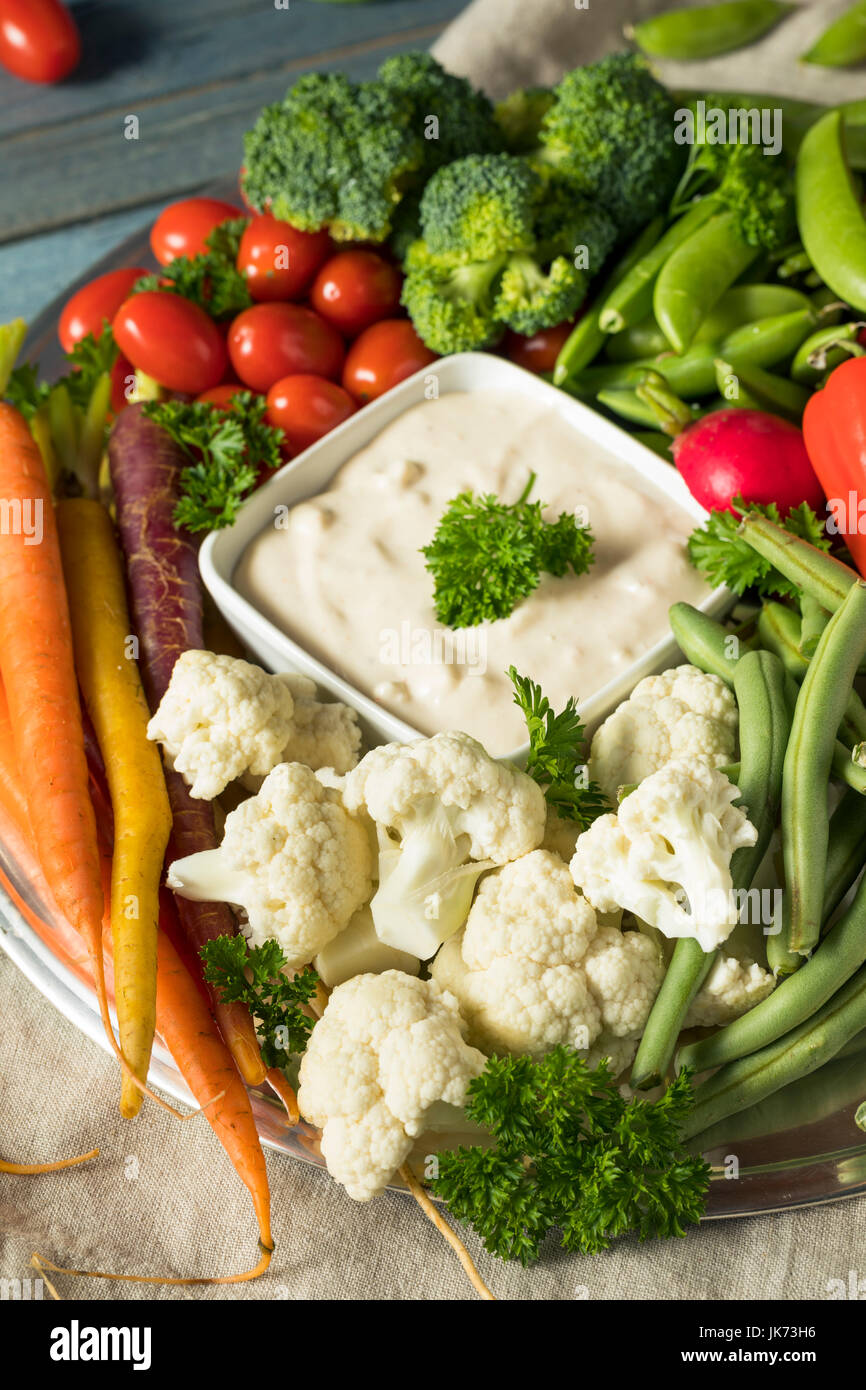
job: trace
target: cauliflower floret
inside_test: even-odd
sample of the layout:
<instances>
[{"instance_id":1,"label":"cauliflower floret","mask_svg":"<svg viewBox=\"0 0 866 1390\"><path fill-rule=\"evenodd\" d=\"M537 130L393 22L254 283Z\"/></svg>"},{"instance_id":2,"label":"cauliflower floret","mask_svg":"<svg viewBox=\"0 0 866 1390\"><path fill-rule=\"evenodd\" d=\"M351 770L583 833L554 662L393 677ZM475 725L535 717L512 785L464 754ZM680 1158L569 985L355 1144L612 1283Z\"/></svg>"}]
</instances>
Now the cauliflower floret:
<instances>
[{"instance_id":1,"label":"cauliflower floret","mask_svg":"<svg viewBox=\"0 0 866 1390\"><path fill-rule=\"evenodd\" d=\"M566 865L550 852L537 849L483 879L464 930L444 943L430 968L434 980L455 994L470 1028L470 1039L489 1052L542 1054L557 1044L567 1044L582 1052L592 1047L604 1030L609 1046L625 1035L639 1036L661 982L662 968L653 944L636 933L624 935L613 927L597 928L595 914L587 901L576 892Z\"/></svg>"},{"instance_id":2,"label":"cauliflower floret","mask_svg":"<svg viewBox=\"0 0 866 1390\"><path fill-rule=\"evenodd\" d=\"M354 1200L365 1201L379 1195L407 1157L415 1139L423 1133L428 1112L441 1103L462 1108L469 1082L483 1071L487 1058L465 1042L465 1027L454 997L437 986L393 970L379 975L360 975L335 989L313 1033L300 1065L299 1109L304 1117L322 1130L321 1148L329 1171Z\"/></svg>"},{"instance_id":3,"label":"cauliflower floret","mask_svg":"<svg viewBox=\"0 0 866 1390\"><path fill-rule=\"evenodd\" d=\"M722 943L737 923L737 906L730 873L730 859L735 849L755 844L758 832L741 809L732 805L739 792L723 774L698 761L675 761L645 779L621 804L617 813L601 816L580 836L570 868L575 882L596 910L609 912L618 906L630 911L669 937L693 936L707 953Z\"/></svg>"},{"instance_id":4,"label":"cauliflower floret","mask_svg":"<svg viewBox=\"0 0 866 1390\"><path fill-rule=\"evenodd\" d=\"M707 1027L727 1024L747 1012L769 995L777 984L772 973L764 969L755 961L720 953L698 993L692 1001L684 1027Z\"/></svg>"},{"instance_id":5,"label":"cauliflower floret","mask_svg":"<svg viewBox=\"0 0 866 1390\"><path fill-rule=\"evenodd\" d=\"M581 831L580 825L575 820L568 820L560 816L553 805L547 804L545 831L541 847L559 856L567 864L573 855L577 839Z\"/></svg>"},{"instance_id":6,"label":"cauliflower floret","mask_svg":"<svg viewBox=\"0 0 866 1390\"><path fill-rule=\"evenodd\" d=\"M453 731L404 745L392 744L373 749L346 778L344 802L352 813L366 808L379 830L379 887L371 906L377 933L384 942L424 960L433 956L439 946L465 922L478 877L484 870L520 857L542 842L546 816L543 792L531 778L512 766L492 759L480 743L466 734Z\"/></svg>"},{"instance_id":7,"label":"cauliflower floret","mask_svg":"<svg viewBox=\"0 0 866 1390\"><path fill-rule=\"evenodd\" d=\"M599 783L610 801L615 802L619 786L638 783L673 760L698 760L715 769L733 761L738 723L736 697L721 678L686 664L640 680L628 700L621 704L596 731L592 742L589 763L589 777Z\"/></svg>"},{"instance_id":8,"label":"cauliflower floret","mask_svg":"<svg viewBox=\"0 0 866 1390\"><path fill-rule=\"evenodd\" d=\"M354 913L368 900L372 891L372 858L369 838L363 825L346 811L337 792L323 786L312 770L300 764L279 764L266 778L260 791L227 816L222 846L176 861L169 868L168 885L183 896L199 900L232 902L246 911L253 944L272 938L279 942L291 967L303 965L347 926Z\"/></svg>"},{"instance_id":9,"label":"cauliflower floret","mask_svg":"<svg viewBox=\"0 0 866 1390\"><path fill-rule=\"evenodd\" d=\"M315 698L315 683L305 676L272 675L245 660L198 650L183 652L174 665L169 686L147 729L149 739L162 743L167 763L184 777L193 797L212 800L233 780L243 777L251 779L251 790L280 762L297 761L314 768L332 766L339 774L356 765L360 748L360 731L354 711L343 705L319 703Z\"/></svg>"}]
</instances>

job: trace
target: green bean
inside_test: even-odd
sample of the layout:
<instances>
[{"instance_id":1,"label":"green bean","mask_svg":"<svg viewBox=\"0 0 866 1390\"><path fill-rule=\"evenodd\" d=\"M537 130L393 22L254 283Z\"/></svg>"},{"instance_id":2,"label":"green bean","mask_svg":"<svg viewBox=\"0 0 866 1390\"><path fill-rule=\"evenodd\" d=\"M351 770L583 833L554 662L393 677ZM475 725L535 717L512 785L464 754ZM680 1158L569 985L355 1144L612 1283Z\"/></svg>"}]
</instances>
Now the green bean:
<instances>
[{"instance_id":1,"label":"green bean","mask_svg":"<svg viewBox=\"0 0 866 1390\"><path fill-rule=\"evenodd\" d=\"M846 157L843 117L836 109L820 119L805 137L798 156L796 174L797 216L803 243L815 268L825 283L845 301L861 312L866 311L866 222Z\"/></svg>"},{"instance_id":2,"label":"green bean","mask_svg":"<svg viewBox=\"0 0 866 1390\"><path fill-rule=\"evenodd\" d=\"M786 892L790 898L790 949L807 955L820 938L822 897L826 866L828 835L827 791L836 736L843 717L860 660L866 655L866 583L857 581L826 627L805 677L796 706L783 777L782 821Z\"/></svg>"},{"instance_id":3,"label":"green bean","mask_svg":"<svg viewBox=\"0 0 866 1390\"><path fill-rule=\"evenodd\" d=\"M695 1089L695 1108L687 1118L681 1131L686 1141L729 1116L763 1100L786 1085L814 1072L832 1058L866 1026L866 970L861 969L821 1008L798 1027L763 1048L725 1066ZM793 990L806 975L808 965L778 988L765 1003L777 998L786 990Z\"/></svg>"},{"instance_id":4,"label":"green bean","mask_svg":"<svg viewBox=\"0 0 866 1390\"><path fill-rule=\"evenodd\" d=\"M553 381L556 386L563 385L570 377L589 365L604 346L606 337L599 325L599 309L610 292L652 246L659 240L665 220L659 215L646 226L622 257L606 279L596 300L576 325L560 350L554 367Z\"/></svg>"},{"instance_id":5,"label":"green bean","mask_svg":"<svg viewBox=\"0 0 866 1390\"><path fill-rule=\"evenodd\" d=\"M855 321L843 324L836 324L820 329L806 338L797 351L791 365L790 374L795 381L810 385L816 385L828 367L832 368L849 356L863 356L864 351L857 341L864 327L863 322Z\"/></svg>"},{"instance_id":6,"label":"green bean","mask_svg":"<svg viewBox=\"0 0 866 1390\"><path fill-rule=\"evenodd\" d=\"M715 364L716 379L720 392L729 406L744 409L756 409L770 412L795 422L801 419L810 393L797 383L752 364L734 354L728 354L727 360L717 357Z\"/></svg>"},{"instance_id":7,"label":"green bean","mask_svg":"<svg viewBox=\"0 0 866 1390\"><path fill-rule=\"evenodd\" d=\"M668 343L652 316L648 315L644 320L618 333L609 335L604 352L608 361L620 363L636 361L651 358L663 352L669 351Z\"/></svg>"},{"instance_id":8,"label":"green bean","mask_svg":"<svg viewBox=\"0 0 866 1390\"><path fill-rule=\"evenodd\" d=\"M850 788L861 795L866 795L866 768L854 761L850 750L837 740L834 746L832 761L832 768L833 774Z\"/></svg>"},{"instance_id":9,"label":"green bean","mask_svg":"<svg viewBox=\"0 0 866 1390\"><path fill-rule=\"evenodd\" d=\"M802 61L823 66L838 67L854 66L866 59L866 0L857 0L854 4L833 22L824 31L809 51L802 55Z\"/></svg>"},{"instance_id":10,"label":"green bean","mask_svg":"<svg viewBox=\"0 0 866 1390\"><path fill-rule=\"evenodd\" d=\"M866 861L866 811L860 794L852 789L847 789L831 817L824 891L822 929L826 931L831 917L857 878Z\"/></svg>"},{"instance_id":11,"label":"green bean","mask_svg":"<svg viewBox=\"0 0 866 1390\"><path fill-rule=\"evenodd\" d=\"M830 619L830 613L825 609L810 595L804 594L801 601L801 612L802 618L799 645L800 654L807 660L811 660L814 655L822 635Z\"/></svg>"},{"instance_id":12,"label":"green bean","mask_svg":"<svg viewBox=\"0 0 866 1390\"><path fill-rule=\"evenodd\" d=\"M774 601L769 601L764 604L758 618L757 627L760 643L779 657L789 674L799 683L803 680L808 669L808 661L801 651L802 637L802 627L800 619L794 610ZM859 738L866 737L866 708L857 692L853 689L849 695L841 732L851 745ZM844 747L841 754L850 762L850 752Z\"/></svg>"},{"instance_id":13,"label":"green bean","mask_svg":"<svg viewBox=\"0 0 866 1390\"><path fill-rule=\"evenodd\" d=\"M704 320L695 337L695 342L722 341L737 328L772 317L810 308L810 299L797 288L776 284L750 283L735 285L725 293Z\"/></svg>"},{"instance_id":14,"label":"green bean","mask_svg":"<svg viewBox=\"0 0 866 1390\"><path fill-rule=\"evenodd\" d=\"M656 243L634 265L625 276L621 278L604 300L599 311L599 325L605 333L616 334L644 319L651 312L654 285L660 270L670 255L713 216L716 209L712 200L704 199L697 203L673 224Z\"/></svg>"},{"instance_id":15,"label":"green bean","mask_svg":"<svg viewBox=\"0 0 866 1390\"><path fill-rule=\"evenodd\" d=\"M794 6L774 0L726 0L706 7L671 10L633 26L626 26L625 33L646 55L661 59L692 61L712 57L753 43L785 16Z\"/></svg>"},{"instance_id":16,"label":"green bean","mask_svg":"<svg viewBox=\"0 0 866 1390\"><path fill-rule=\"evenodd\" d=\"M655 318L674 350L682 354L688 349L703 321L725 292L758 255L757 249L749 246L739 235L736 216L732 211L717 214L690 236L665 262L655 283L653 302Z\"/></svg>"},{"instance_id":17,"label":"green bean","mask_svg":"<svg viewBox=\"0 0 866 1390\"><path fill-rule=\"evenodd\" d=\"M840 561L793 535L783 527L758 514L746 514L738 531L751 547L766 558L791 582L814 597L824 607L833 613L839 607L850 589L858 580L856 572Z\"/></svg>"},{"instance_id":18,"label":"green bean","mask_svg":"<svg viewBox=\"0 0 866 1390\"><path fill-rule=\"evenodd\" d=\"M689 662L703 671L717 675L729 685L733 685L734 670L742 653L743 643L737 635L728 631L721 623L686 602L676 602L669 610L669 624L679 647Z\"/></svg>"},{"instance_id":19,"label":"green bean","mask_svg":"<svg viewBox=\"0 0 866 1390\"><path fill-rule=\"evenodd\" d=\"M843 1056L844 1048L814 1073L789 1083L765 1099L703 1131L688 1143L693 1152L708 1152L723 1147L730 1153L730 1146L792 1130L835 1116L863 1094L864 1063L862 1053L866 1048L866 1038L862 1034L853 1039L858 1051Z\"/></svg>"},{"instance_id":20,"label":"green bean","mask_svg":"<svg viewBox=\"0 0 866 1390\"><path fill-rule=\"evenodd\" d=\"M866 1102L863 1102L858 1108L855 1114L855 1123L860 1130L866 1132Z\"/></svg>"},{"instance_id":21,"label":"green bean","mask_svg":"<svg viewBox=\"0 0 866 1390\"><path fill-rule=\"evenodd\" d=\"M740 715L740 741L739 802L743 805L758 833L755 845L735 850L730 867L732 890L748 889L772 838L777 816L785 752L791 721L784 690L784 672L780 661L768 652L749 651L737 663L733 679ZM693 937L679 940L648 1020L633 1067L630 1083L634 1089L644 1089L658 1084L667 1071L691 1003L716 958L716 952L704 953Z\"/></svg>"}]
</instances>

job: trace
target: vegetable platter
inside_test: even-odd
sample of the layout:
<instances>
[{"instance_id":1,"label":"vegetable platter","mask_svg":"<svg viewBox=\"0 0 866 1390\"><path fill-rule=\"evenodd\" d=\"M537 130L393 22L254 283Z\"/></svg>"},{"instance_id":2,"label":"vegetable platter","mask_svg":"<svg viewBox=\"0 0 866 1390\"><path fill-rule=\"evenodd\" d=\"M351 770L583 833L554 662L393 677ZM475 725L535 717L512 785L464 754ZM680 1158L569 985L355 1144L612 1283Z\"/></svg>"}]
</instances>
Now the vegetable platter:
<instances>
[{"instance_id":1,"label":"vegetable platter","mask_svg":"<svg viewBox=\"0 0 866 1390\"><path fill-rule=\"evenodd\" d=\"M245 1272L165 1282L241 1282L266 1270L274 1245L261 1144L325 1166L357 1201L404 1184L451 1244L481 1297L491 1297L456 1232L471 1225L494 1255L532 1264L551 1230L567 1248L592 1255L618 1235L680 1236L693 1221L825 1202L866 1193L862 1114L866 1021L866 883L856 884L864 863L866 587L824 510L856 502L859 474L829 404L864 385L866 265L849 170L866 167L861 105L828 114L790 102L797 172L746 146L670 140L674 100L632 54L570 73L554 92L516 93L497 108L421 55L401 55L365 86L311 73L248 134L240 206L232 184L167 209L149 233L120 247L34 325L0 329L7 491L39 519L39 553L7 527L0 617L3 947L48 998L118 1059L122 1116L170 1098L200 1106L252 1197L260 1256ZM587 731L573 689L554 703L516 649L490 690L520 713L521 767L458 724L415 721L419 739L363 748L357 708L325 700L308 676L256 668L202 597L199 536L232 524L269 471L287 477L333 428L349 440L357 411L416 373L434 389L404 417L459 424L460 397L435 390L438 358L490 349L548 380L552 449L569 450L556 399L603 414L602 445L623 429L677 470L695 504L653 521L654 582L631 575L631 593L658 590L685 664L646 674L632 650L633 689ZM450 632L492 631L526 607L603 584L604 527L597 512L545 512L544 444L519 479L452 488L412 551L429 612ZM420 470L406 438L371 463L368 434L346 471L411 496ZM341 523L338 485L286 509L294 546ZM462 119L428 152L406 119L437 100L457 103ZM69 739L45 799L31 757L40 717ZM346 182L297 146L321 130L361 178ZM593 168L580 154L586 123L605 126L607 162ZM816 209L830 206L846 224L840 248ZM705 96L684 94L675 113L702 117ZM736 919L754 893L775 915ZM409 692L386 684L369 692L386 706ZM727 584L728 617L705 597Z\"/></svg>"}]
</instances>

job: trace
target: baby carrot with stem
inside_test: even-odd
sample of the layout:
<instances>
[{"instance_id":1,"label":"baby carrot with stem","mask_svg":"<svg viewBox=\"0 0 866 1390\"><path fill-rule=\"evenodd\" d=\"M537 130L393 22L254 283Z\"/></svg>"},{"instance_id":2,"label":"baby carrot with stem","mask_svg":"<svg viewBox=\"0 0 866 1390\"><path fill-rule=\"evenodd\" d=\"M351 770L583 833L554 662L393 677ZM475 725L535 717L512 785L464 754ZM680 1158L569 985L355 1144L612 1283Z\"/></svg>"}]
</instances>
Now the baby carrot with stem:
<instances>
[{"instance_id":1,"label":"baby carrot with stem","mask_svg":"<svg viewBox=\"0 0 866 1390\"><path fill-rule=\"evenodd\" d=\"M85 497L60 501L56 512L62 560L69 599L77 674L104 761L114 816L115 833L110 895L116 1005L121 1046L136 1074L147 1076L155 1028L159 883L171 826L171 816L159 753L146 734L149 713L130 645L131 624L126 604L123 569L110 517L100 502ZM140 1109L141 1093L124 1075L120 1104L121 1114L131 1119Z\"/></svg>"}]
</instances>

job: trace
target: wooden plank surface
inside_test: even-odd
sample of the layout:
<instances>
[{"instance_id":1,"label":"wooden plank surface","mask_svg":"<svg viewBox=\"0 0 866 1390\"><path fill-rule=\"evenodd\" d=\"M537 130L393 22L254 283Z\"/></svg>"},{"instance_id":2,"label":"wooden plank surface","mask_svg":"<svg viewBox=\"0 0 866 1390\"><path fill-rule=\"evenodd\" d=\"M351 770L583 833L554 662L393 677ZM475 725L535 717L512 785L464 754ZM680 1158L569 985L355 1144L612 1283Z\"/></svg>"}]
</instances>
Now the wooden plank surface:
<instances>
[{"instance_id":1,"label":"wooden plank surface","mask_svg":"<svg viewBox=\"0 0 866 1390\"><path fill-rule=\"evenodd\" d=\"M35 87L0 74L0 313L27 317L132 230L150 219L161 203L238 169L244 133L263 104L279 97L296 74L311 68L341 69L358 78L371 76L388 52L428 46L466 0L381 0L368 4L335 5L308 0L289 0L288 9L276 9L275 0L80 0L72 3L84 39L85 57L78 75L56 87ZM138 117L139 139L125 139L125 118Z\"/></svg>"}]
</instances>

